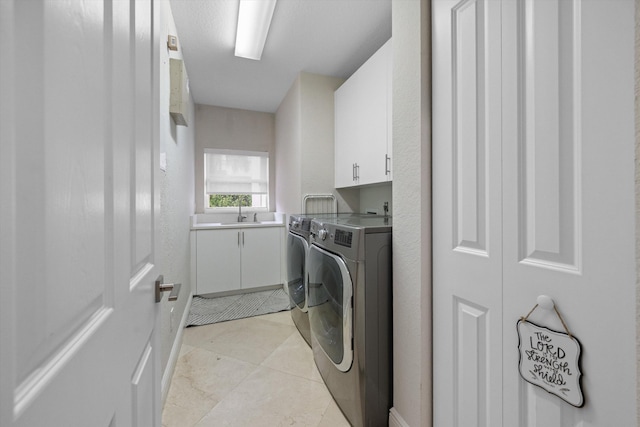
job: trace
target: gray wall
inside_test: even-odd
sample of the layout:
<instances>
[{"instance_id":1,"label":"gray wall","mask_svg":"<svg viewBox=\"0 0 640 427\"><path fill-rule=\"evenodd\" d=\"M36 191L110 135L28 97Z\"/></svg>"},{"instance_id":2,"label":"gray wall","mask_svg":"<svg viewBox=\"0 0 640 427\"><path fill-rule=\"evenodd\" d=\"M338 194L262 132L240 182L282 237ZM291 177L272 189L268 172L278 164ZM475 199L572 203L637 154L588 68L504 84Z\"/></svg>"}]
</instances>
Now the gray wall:
<instances>
[{"instance_id":1,"label":"gray wall","mask_svg":"<svg viewBox=\"0 0 640 427\"><path fill-rule=\"evenodd\" d=\"M394 396L394 406L391 419L395 416L410 426L430 426L432 421L431 346L431 287L431 199L430 80L430 1L410 0L392 0L393 56L393 207L394 211L393 230L393 266Z\"/></svg>"},{"instance_id":2,"label":"gray wall","mask_svg":"<svg viewBox=\"0 0 640 427\"><path fill-rule=\"evenodd\" d=\"M160 214L157 219L157 229L158 243L157 248L158 264L166 282L183 283L178 301L168 303L166 294L160 304L160 313L161 371L165 372L173 345L176 338L180 322L184 314L191 289L190 266L190 246L189 241L190 217L194 212L194 175L193 171L194 159L194 106L191 100L188 127L176 126L169 114L169 57L182 59L181 46L177 52L166 50L167 34L177 35L168 2L159 2L160 10L160 40L162 44L160 52L160 153L166 153L167 161L166 172L161 171L159 175L160 195Z\"/></svg>"},{"instance_id":3,"label":"gray wall","mask_svg":"<svg viewBox=\"0 0 640 427\"><path fill-rule=\"evenodd\" d=\"M195 108L195 189L196 213L204 213L204 148L232 149L269 152L270 211L275 209L276 190L275 183L276 176L275 139L274 133L275 116L271 113L258 112L197 104Z\"/></svg>"}]
</instances>

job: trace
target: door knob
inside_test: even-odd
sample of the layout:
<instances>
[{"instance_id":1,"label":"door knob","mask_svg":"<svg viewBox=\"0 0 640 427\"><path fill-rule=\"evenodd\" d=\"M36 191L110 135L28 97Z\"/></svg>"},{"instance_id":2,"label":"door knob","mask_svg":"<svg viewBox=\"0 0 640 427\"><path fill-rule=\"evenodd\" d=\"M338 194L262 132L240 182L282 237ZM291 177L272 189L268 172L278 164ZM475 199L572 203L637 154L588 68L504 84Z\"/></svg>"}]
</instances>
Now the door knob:
<instances>
[{"instance_id":1,"label":"door knob","mask_svg":"<svg viewBox=\"0 0 640 427\"><path fill-rule=\"evenodd\" d=\"M180 283L170 284L163 284L164 279L162 274L157 279L155 283L155 302L157 303L161 301L162 297L162 292L170 292L168 299L168 301L177 301L178 297L180 291L181 285Z\"/></svg>"}]
</instances>

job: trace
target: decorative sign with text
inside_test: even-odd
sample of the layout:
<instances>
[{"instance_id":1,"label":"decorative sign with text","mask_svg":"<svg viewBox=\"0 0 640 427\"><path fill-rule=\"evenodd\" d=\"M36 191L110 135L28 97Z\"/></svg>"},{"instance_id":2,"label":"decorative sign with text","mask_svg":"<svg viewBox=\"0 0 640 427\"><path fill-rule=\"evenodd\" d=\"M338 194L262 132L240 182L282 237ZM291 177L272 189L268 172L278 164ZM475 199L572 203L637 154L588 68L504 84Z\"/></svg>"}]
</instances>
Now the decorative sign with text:
<instances>
[{"instance_id":1,"label":"decorative sign with text","mask_svg":"<svg viewBox=\"0 0 640 427\"><path fill-rule=\"evenodd\" d=\"M520 357L519 368L520 374L527 382L540 387L564 400L573 406L580 407L584 406L584 399L580 384L581 375L580 364L581 347L579 341L574 337L568 334L555 331L534 324L521 318L517 324Z\"/></svg>"}]
</instances>

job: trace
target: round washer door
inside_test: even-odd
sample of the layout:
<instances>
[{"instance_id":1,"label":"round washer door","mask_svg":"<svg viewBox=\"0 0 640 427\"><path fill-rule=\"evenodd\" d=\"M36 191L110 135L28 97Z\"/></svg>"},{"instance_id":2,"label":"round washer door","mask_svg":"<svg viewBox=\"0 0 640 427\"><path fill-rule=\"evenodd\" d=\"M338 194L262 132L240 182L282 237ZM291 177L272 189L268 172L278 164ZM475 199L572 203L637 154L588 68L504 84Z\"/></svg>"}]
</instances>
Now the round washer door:
<instances>
[{"instance_id":1,"label":"round washer door","mask_svg":"<svg viewBox=\"0 0 640 427\"><path fill-rule=\"evenodd\" d=\"M319 343L323 351L339 371L346 372L351 368L353 360L352 338L353 312L352 306L353 286L351 276L343 259L339 256L312 244L309 250L309 255L307 263L308 271L308 283L309 297L308 302L311 331Z\"/></svg>"},{"instance_id":2,"label":"round washer door","mask_svg":"<svg viewBox=\"0 0 640 427\"><path fill-rule=\"evenodd\" d=\"M309 247L306 239L289 231L287 241L287 286L292 308L296 306L304 312L307 312L307 303L306 274L306 260Z\"/></svg>"}]
</instances>

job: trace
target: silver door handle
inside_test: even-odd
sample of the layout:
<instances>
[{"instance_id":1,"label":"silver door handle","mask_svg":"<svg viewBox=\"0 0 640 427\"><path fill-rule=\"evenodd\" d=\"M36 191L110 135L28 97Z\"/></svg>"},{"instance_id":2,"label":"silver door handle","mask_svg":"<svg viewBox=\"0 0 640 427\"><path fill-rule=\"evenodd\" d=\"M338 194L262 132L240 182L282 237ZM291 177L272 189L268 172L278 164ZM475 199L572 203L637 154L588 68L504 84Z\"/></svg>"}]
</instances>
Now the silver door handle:
<instances>
[{"instance_id":1,"label":"silver door handle","mask_svg":"<svg viewBox=\"0 0 640 427\"><path fill-rule=\"evenodd\" d=\"M181 283L169 284L163 284L164 279L162 274L156 279L155 286L155 302L157 303L161 301L162 297L162 292L166 292L170 291L168 301L177 301L178 297L181 287Z\"/></svg>"}]
</instances>

